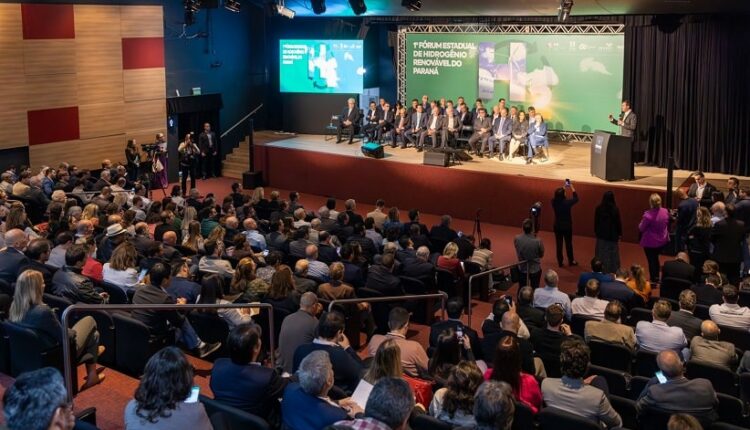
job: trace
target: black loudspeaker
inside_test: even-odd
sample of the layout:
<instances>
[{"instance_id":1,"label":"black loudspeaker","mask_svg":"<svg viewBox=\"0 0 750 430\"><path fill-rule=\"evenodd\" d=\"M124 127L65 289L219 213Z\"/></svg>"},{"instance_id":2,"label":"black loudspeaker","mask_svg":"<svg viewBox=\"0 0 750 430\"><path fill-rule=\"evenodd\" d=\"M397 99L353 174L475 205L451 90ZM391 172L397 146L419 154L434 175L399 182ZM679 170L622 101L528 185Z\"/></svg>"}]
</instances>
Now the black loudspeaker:
<instances>
[{"instance_id":1,"label":"black loudspeaker","mask_svg":"<svg viewBox=\"0 0 750 430\"><path fill-rule=\"evenodd\" d=\"M361 146L362 153L367 157L373 158L380 159L384 158L384 151L382 146L376 143L371 142L365 144Z\"/></svg>"},{"instance_id":2,"label":"black loudspeaker","mask_svg":"<svg viewBox=\"0 0 750 430\"><path fill-rule=\"evenodd\" d=\"M258 171L243 171L242 185L244 189L251 190L258 187L263 186L263 179L262 172Z\"/></svg>"},{"instance_id":3,"label":"black loudspeaker","mask_svg":"<svg viewBox=\"0 0 750 430\"><path fill-rule=\"evenodd\" d=\"M445 167L449 167L449 154L445 152L431 151L424 151L423 165L432 165Z\"/></svg>"}]
</instances>

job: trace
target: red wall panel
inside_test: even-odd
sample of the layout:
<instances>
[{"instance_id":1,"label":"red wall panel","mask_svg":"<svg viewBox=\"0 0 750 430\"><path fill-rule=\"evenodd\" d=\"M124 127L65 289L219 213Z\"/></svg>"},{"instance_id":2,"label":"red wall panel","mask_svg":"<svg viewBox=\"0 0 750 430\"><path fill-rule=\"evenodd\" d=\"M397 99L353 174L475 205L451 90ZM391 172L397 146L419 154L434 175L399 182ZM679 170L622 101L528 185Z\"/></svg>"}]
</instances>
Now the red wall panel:
<instances>
[{"instance_id":1,"label":"red wall panel","mask_svg":"<svg viewBox=\"0 0 750 430\"><path fill-rule=\"evenodd\" d=\"M144 38L122 38L123 69L135 69L164 67L164 42L162 37L148 37Z\"/></svg>"},{"instance_id":2,"label":"red wall panel","mask_svg":"<svg viewBox=\"0 0 750 430\"><path fill-rule=\"evenodd\" d=\"M70 107L27 111L29 143L31 145L72 140L80 139L79 123L79 115L78 106Z\"/></svg>"},{"instance_id":3,"label":"red wall panel","mask_svg":"<svg viewBox=\"0 0 750 430\"><path fill-rule=\"evenodd\" d=\"M23 36L24 39L71 39L75 38L74 10L73 4L21 4Z\"/></svg>"}]
</instances>

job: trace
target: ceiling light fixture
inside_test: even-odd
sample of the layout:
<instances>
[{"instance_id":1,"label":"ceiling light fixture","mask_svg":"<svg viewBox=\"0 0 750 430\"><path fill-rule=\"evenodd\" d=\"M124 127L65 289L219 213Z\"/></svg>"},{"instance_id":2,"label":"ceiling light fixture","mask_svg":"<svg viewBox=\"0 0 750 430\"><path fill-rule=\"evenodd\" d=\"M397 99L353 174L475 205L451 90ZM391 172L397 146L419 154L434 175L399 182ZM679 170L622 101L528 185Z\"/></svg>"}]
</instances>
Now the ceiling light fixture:
<instances>
[{"instance_id":1,"label":"ceiling light fixture","mask_svg":"<svg viewBox=\"0 0 750 430\"><path fill-rule=\"evenodd\" d=\"M422 5L422 1L420 0L402 0L401 4L404 7L408 10L413 12L417 12L421 10Z\"/></svg>"},{"instance_id":2,"label":"ceiling light fixture","mask_svg":"<svg viewBox=\"0 0 750 430\"><path fill-rule=\"evenodd\" d=\"M364 0L349 0L349 3L354 14L358 16L364 14L367 10L366 4L365 4Z\"/></svg>"},{"instance_id":3,"label":"ceiling light fixture","mask_svg":"<svg viewBox=\"0 0 750 430\"><path fill-rule=\"evenodd\" d=\"M241 5L239 1L235 0L224 0L224 8L229 11L237 13L240 12Z\"/></svg>"},{"instance_id":4,"label":"ceiling light fixture","mask_svg":"<svg viewBox=\"0 0 750 430\"><path fill-rule=\"evenodd\" d=\"M290 9L285 6L284 0L279 0L278 3L273 4L273 10L277 15L282 16L289 19L293 19L295 17L296 13L294 10Z\"/></svg>"},{"instance_id":5,"label":"ceiling light fixture","mask_svg":"<svg viewBox=\"0 0 750 430\"><path fill-rule=\"evenodd\" d=\"M322 14L326 12L326 5L325 0L311 0L311 6L314 13L314 14L318 15Z\"/></svg>"},{"instance_id":6,"label":"ceiling light fixture","mask_svg":"<svg viewBox=\"0 0 750 430\"><path fill-rule=\"evenodd\" d=\"M562 0L558 9L558 22L563 22L567 21L571 13L571 10L574 4L574 0Z\"/></svg>"}]
</instances>

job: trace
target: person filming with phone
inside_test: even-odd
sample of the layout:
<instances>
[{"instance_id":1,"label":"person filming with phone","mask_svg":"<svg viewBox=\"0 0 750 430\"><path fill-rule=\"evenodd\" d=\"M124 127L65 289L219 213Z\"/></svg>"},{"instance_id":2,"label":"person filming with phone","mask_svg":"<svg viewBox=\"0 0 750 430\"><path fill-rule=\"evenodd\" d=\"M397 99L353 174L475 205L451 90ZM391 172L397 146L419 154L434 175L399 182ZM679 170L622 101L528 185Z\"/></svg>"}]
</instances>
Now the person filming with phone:
<instances>
[{"instance_id":1,"label":"person filming with phone","mask_svg":"<svg viewBox=\"0 0 750 430\"><path fill-rule=\"evenodd\" d=\"M574 257L572 238L573 238L573 231L572 208L579 200L577 192L569 179L565 179L564 187L556 188L552 204L554 212L554 220L553 229L555 234L556 248L556 256L559 267L563 267L563 254L562 252L563 242L565 242L566 251L568 262L570 266L577 266L578 264ZM566 196L568 191L572 194L571 197Z\"/></svg>"}]
</instances>

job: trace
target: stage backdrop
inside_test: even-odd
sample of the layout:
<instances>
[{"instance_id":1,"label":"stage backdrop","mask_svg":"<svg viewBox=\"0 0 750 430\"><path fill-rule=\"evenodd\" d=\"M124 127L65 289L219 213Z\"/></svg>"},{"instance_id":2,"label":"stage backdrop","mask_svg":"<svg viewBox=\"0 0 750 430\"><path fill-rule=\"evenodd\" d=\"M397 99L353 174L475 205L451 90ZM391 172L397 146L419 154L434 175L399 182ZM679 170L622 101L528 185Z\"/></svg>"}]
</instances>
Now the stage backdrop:
<instances>
[{"instance_id":1,"label":"stage backdrop","mask_svg":"<svg viewBox=\"0 0 750 430\"><path fill-rule=\"evenodd\" d=\"M554 130L590 132L599 129L616 131L616 127L607 123L607 114L619 115L622 96L624 35L556 34L526 34L406 33L405 78L405 95L407 101L428 94L431 99L443 97L454 100L463 95L470 109L477 97L494 105L501 98L506 98L508 107L516 105L525 110L529 106L534 106Z\"/></svg>"}]
</instances>

